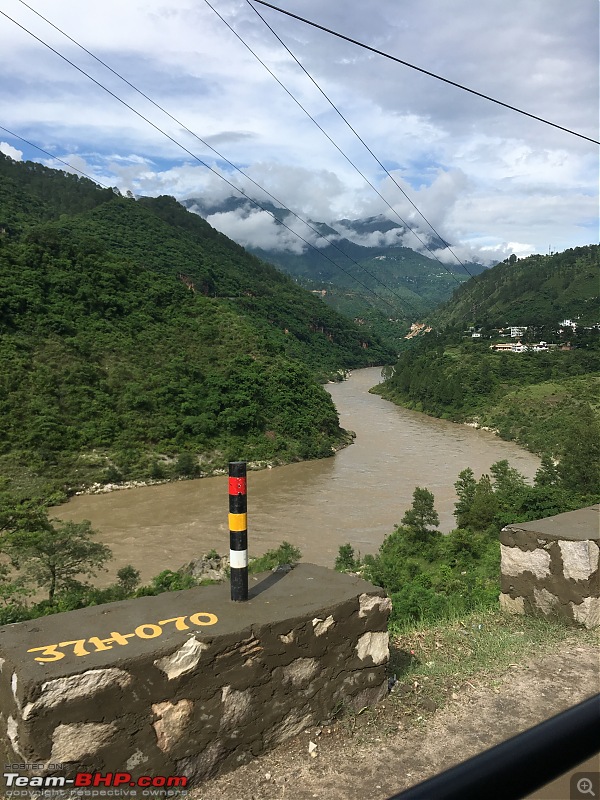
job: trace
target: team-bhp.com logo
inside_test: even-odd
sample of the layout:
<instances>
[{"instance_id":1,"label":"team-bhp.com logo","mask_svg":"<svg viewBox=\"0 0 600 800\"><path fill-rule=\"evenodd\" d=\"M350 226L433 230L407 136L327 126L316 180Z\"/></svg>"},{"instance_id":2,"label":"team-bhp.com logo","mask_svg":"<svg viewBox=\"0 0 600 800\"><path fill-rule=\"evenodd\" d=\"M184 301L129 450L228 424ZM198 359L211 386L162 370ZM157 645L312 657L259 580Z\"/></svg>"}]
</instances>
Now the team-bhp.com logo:
<instances>
[{"instance_id":1,"label":"team-bhp.com logo","mask_svg":"<svg viewBox=\"0 0 600 800\"><path fill-rule=\"evenodd\" d=\"M123 789L128 789L127 795L131 797L143 796L153 796L157 793L151 790L160 789L160 797L179 794L178 790L185 789L188 779L184 776L141 776L135 779L129 772L79 772L72 780L61 776L34 776L22 775L17 772L3 772L8 797L30 797L34 792L43 796L47 793L51 795L53 790L71 790L74 797L81 796L93 797L112 796L105 789L120 789L124 795ZM138 794L137 789L145 790Z\"/></svg>"}]
</instances>

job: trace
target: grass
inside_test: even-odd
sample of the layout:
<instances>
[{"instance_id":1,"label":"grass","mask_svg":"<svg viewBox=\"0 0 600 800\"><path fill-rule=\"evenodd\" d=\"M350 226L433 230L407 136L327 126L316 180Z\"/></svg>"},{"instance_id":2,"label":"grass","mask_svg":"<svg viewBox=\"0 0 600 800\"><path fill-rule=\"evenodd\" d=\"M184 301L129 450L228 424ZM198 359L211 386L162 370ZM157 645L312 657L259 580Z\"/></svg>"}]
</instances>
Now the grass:
<instances>
[{"instance_id":1,"label":"grass","mask_svg":"<svg viewBox=\"0 0 600 800\"><path fill-rule=\"evenodd\" d=\"M522 661L532 654L538 655L555 647L565 640L576 637L579 642L600 645L600 630L592 631L536 616L515 616L493 609L468 614L452 621L397 632L391 635L390 648L390 673L396 676L398 683L390 697L406 705L410 713L421 714L439 707L462 685L472 680L494 684L515 662Z\"/></svg>"},{"instance_id":2,"label":"grass","mask_svg":"<svg viewBox=\"0 0 600 800\"><path fill-rule=\"evenodd\" d=\"M362 744L379 744L384 737L393 735L411 725L426 725L428 716L448 702L459 699L467 688L487 687L493 689L499 687L505 674L513 667L523 665L531 657L557 650L561 643L576 640L578 644L600 645L600 630L592 631L540 617L509 615L497 609L486 609L434 624L424 624L390 632L390 653L389 674L398 679L384 703L353 711L348 705L340 706L333 715L341 733Z\"/></svg>"},{"instance_id":3,"label":"grass","mask_svg":"<svg viewBox=\"0 0 600 800\"><path fill-rule=\"evenodd\" d=\"M588 404L599 418L600 416L600 404L598 400L598 391L600 387L600 375L591 374L557 381L550 381L518 388L505 394L497 402L482 409L477 415L479 424L497 430L501 438L514 440L532 452L559 455L566 443L565 433L577 420L582 404Z\"/></svg>"}]
</instances>

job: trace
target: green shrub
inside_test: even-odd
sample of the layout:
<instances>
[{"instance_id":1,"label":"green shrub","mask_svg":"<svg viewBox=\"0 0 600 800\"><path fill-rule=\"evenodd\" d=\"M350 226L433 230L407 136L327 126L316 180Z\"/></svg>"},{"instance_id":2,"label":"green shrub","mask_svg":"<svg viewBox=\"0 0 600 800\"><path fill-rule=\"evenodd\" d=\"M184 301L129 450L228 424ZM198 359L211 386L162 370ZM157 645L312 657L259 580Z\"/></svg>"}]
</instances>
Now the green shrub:
<instances>
[{"instance_id":1,"label":"green shrub","mask_svg":"<svg viewBox=\"0 0 600 800\"><path fill-rule=\"evenodd\" d=\"M197 582L191 575L183 573L179 571L164 570L153 578L149 586L143 586L134 593L136 597L153 595L157 595L165 592L189 589L197 586Z\"/></svg>"},{"instance_id":2,"label":"green shrub","mask_svg":"<svg viewBox=\"0 0 600 800\"><path fill-rule=\"evenodd\" d=\"M336 558L334 569L339 572L355 572L360 568L361 564L360 553L357 558L353 548L349 543L339 546L338 556Z\"/></svg>"},{"instance_id":3,"label":"green shrub","mask_svg":"<svg viewBox=\"0 0 600 800\"><path fill-rule=\"evenodd\" d=\"M257 573L275 569L279 566L287 565L294 566L302 557L301 551L296 547L285 541L277 549L269 550L262 556L258 558L250 560L248 568L249 573Z\"/></svg>"},{"instance_id":4,"label":"green shrub","mask_svg":"<svg viewBox=\"0 0 600 800\"><path fill-rule=\"evenodd\" d=\"M184 450L178 457L174 469L175 474L184 477L192 477L198 474L198 467L197 460L194 455Z\"/></svg>"},{"instance_id":5,"label":"green shrub","mask_svg":"<svg viewBox=\"0 0 600 800\"><path fill-rule=\"evenodd\" d=\"M104 483L109 484L119 483L123 481L123 475L119 469L114 465L111 464L104 470L103 474L102 479Z\"/></svg>"},{"instance_id":6,"label":"green shrub","mask_svg":"<svg viewBox=\"0 0 600 800\"><path fill-rule=\"evenodd\" d=\"M442 619L448 616L451 609L451 600L444 595L439 594L434 590L415 581L406 585L398 592L392 593L392 613L390 619L390 625L404 624L408 621L416 622L431 621Z\"/></svg>"}]
</instances>

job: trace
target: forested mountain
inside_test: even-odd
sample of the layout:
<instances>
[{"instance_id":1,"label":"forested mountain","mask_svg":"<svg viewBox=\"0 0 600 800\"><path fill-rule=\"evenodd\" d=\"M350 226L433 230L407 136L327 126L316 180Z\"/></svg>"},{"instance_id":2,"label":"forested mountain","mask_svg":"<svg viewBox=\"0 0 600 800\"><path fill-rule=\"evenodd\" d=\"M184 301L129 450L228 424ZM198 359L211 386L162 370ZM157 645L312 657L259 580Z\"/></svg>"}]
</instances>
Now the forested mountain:
<instances>
[{"instance_id":1,"label":"forested mountain","mask_svg":"<svg viewBox=\"0 0 600 800\"><path fill-rule=\"evenodd\" d=\"M328 455L343 437L331 399L316 380L341 369L385 363L392 355L380 341L330 309L276 269L254 257L169 197L132 199L75 176L52 170L32 162L18 163L0 154L0 473L19 485L25 474L33 481L41 476L73 487L100 476L112 480L197 472L201 464L222 465L230 458L287 460Z\"/></svg>"},{"instance_id":2,"label":"forested mountain","mask_svg":"<svg viewBox=\"0 0 600 800\"><path fill-rule=\"evenodd\" d=\"M513 439L537 453L559 458L569 444L578 440L587 451L589 463L600 454L600 320L598 246L592 244L549 256L532 256L519 262L512 258L477 277L456 292L454 298L432 317L433 331L413 342L388 371L386 381L374 391L399 404L456 421L469 421L496 430L503 438ZM523 347L520 352L493 351L491 344L510 342L507 326L521 326L528 329L520 334L525 342L546 342L535 350ZM568 317L576 326L559 326Z\"/></svg>"},{"instance_id":3,"label":"forested mountain","mask_svg":"<svg viewBox=\"0 0 600 800\"><path fill-rule=\"evenodd\" d=\"M492 329L509 325L545 327L555 327L565 318L579 321L581 326L590 326L600 322L600 247L595 244L549 255L534 255L519 260L514 256L488 270L457 289L449 300L431 316L436 327L453 326L482 326Z\"/></svg>"},{"instance_id":4,"label":"forested mountain","mask_svg":"<svg viewBox=\"0 0 600 800\"><path fill-rule=\"evenodd\" d=\"M447 265L407 247L397 245L408 230L401 225L379 216L366 219L340 220L332 225L311 221L312 228L330 239L332 243L314 248L305 247L302 253L283 250L248 247L258 257L275 265L315 292L320 291L324 302L347 316L361 319L366 327L379 333L392 343L408 331L411 324L448 298L455 288L485 269L481 264L469 262L465 267L452 259ZM208 204L200 198L191 198L183 202L185 206L209 220L213 214L234 213L243 218L257 212L251 203L243 198L231 197L216 206ZM294 229L298 228L297 220L285 210L270 203L261 203L271 214ZM432 250L442 247L446 244L436 238L425 241ZM397 320L396 326L387 324L391 319ZM311 232L308 228L304 233L310 240Z\"/></svg>"}]
</instances>

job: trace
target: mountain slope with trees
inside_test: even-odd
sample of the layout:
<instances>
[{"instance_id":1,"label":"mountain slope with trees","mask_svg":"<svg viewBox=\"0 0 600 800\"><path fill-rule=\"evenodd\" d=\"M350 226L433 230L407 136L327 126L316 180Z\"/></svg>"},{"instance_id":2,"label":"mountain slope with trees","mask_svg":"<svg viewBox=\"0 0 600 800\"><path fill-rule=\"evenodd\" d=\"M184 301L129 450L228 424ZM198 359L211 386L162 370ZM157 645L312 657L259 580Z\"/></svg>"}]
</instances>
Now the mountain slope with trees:
<instances>
[{"instance_id":1,"label":"mountain slope with trees","mask_svg":"<svg viewBox=\"0 0 600 800\"><path fill-rule=\"evenodd\" d=\"M201 468L222 466L231 458L287 460L326 456L345 439L331 400L318 381L339 370L384 363L392 354L380 341L333 311L273 267L251 255L169 197L132 199L79 178L29 162L18 163L0 154L0 471L16 489L40 480L71 489L98 479L106 481L197 474Z\"/></svg>"},{"instance_id":2,"label":"mountain slope with trees","mask_svg":"<svg viewBox=\"0 0 600 800\"><path fill-rule=\"evenodd\" d=\"M512 439L535 452L560 458L572 438L582 440L593 454L599 439L600 325L600 303L598 299L598 246L590 245L550 256L533 256L520 262L510 260L493 268L457 291L452 302L446 304L432 320L433 331L413 342L393 367L386 369L386 381L373 390L388 399L411 408L458 422L470 422L495 429L504 439ZM501 338L499 329L509 325L528 326L524 341L539 341L539 337L556 346L543 352L492 352L490 343ZM569 316L578 323L576 328L561 328L560 323ZM472 339L473 325L478 328L480 338Z\"/></svg>"},{"instance_id":3,"label":"mountain slope with trees","mask_svg":"<svg viewBox=\"0 0 600 800\"><path fill-rule=\"evenodd\" d=\"M518 260L514 255L456 289L451 298L430 317L437 328L474 326L495 329L507 326L533 326L538 329L554 330L560 321L566 319L578 320L583 327L600 323L600 246L588 245L549 255L534 255Z\"/></svg>"},{"instance_id":4,"label":"mountain slope with trees","mask_svg":"<svg viewBox=\"0 0 600 800\"><path fill-rule=\"evenodd\" d=\"M410 325L449 297L454 289L473 275L486 270L483 265L470 262L464 267L453 260L447 265L407 247L398 245L409 230L381 215L365 219L343 219L329 225L314 221L310 222L311 229L301 230L301 235L310 240L317 231L332 243L319 242L319 247L304 247L302 252L254 247L247 248L260 258L275 265L311 291L320 292L325 303L346 316L361 320L366 329L377 333L396 350L398 339L408 332ZM258 212L247 199L230 197L221 203L211 204L200 198L189 198L182 203L205 219L213 215L235 213L238 217L247 218ZM262 207L277 220L295 230L299 224L294 215L268 202L262 202ZM446 244L436 238L423 239L433 251Z\"/></svg>"}]
</instances>

